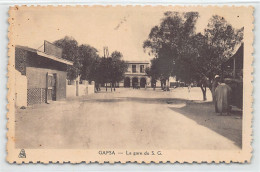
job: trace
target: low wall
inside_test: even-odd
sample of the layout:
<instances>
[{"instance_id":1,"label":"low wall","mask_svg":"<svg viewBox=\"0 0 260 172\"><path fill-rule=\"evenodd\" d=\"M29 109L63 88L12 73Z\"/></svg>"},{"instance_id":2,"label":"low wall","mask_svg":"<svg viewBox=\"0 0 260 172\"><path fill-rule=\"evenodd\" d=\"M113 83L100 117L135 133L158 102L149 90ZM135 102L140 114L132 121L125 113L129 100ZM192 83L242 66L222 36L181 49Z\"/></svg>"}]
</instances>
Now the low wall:
<instances>
[{"instance_id":1,"label":"low wall","mask_svg":"<svg viewBox=\"0 0 260 172\"><path fill-rule=\"evenodd\" d=\"M77 96L76 95L76 85L66 85L66 98L71 97Z\"/></svg>"},{"instance_id":2,"label":"low wall","mask_svg":"<svg viewBox=\"0 0 260 172\"><path fill-rule=\"evenodd\" d=\"M88 85L87 89L87 93L88 95L91 94L95 93L95 86L93 85Z\"/></svg>"},{"instance_id":3,"label":"low wall","mask_svg":"<svg viewBox=\"0 0 260 172\"><path fill-rule=\"evenodd\" d=\"M27 77L25 75L21 75L21 73L19 71L15 70L15 105L18 107L27 106Z\"/></svg>"},{"instance_id":4,"label":"low wall","mask_svg":"<svg viewBox=\"0 0 260 172\"><path fill-rule=\"evenodd\" d=\"M82 84L78 84L78 89L76 88L77 86L76 82L72 82L71 81L72 85L68 85L67 83L66 88L66 96L67 98L70 97L82 96L94 93L95 91L94 83L90 84L86 83L88 82L83 82ZM77 93L77 89L78 91L78 96Z\"/></svg>"},{"instance_id":5,"label":"low wall","mask_svg":"<svg viewBox=\"0 0 260 172\"><path fill-rule=\"evenodd\" d=\"M78 87L78 96L88 95L87 94L87 85L83 84L79 84Z\"/></svg>"}]
</instances>

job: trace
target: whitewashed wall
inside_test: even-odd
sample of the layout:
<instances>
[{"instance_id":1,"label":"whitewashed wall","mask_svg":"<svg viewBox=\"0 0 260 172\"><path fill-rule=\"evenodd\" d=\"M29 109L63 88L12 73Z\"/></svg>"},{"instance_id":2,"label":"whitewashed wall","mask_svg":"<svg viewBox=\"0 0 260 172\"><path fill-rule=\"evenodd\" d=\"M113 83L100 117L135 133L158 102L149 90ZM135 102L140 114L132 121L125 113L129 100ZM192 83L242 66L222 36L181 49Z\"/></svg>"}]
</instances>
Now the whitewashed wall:
<instances>
[{"instance_id":1,"label":"whitewashed wall","mask_svg":"<svg viewBox=\"0 0 260 172\"><path fill-rule=\"evenodd\" d=\"M82 96L90 94L93 94L95 91L95 84L93 81L90 85L87 81L83 81L83 83L82 84L78 84L78 96ZM72 84L74 85L68 85L67 83L66 88L66 96L67 98L71 97L75 97L77 96L76 93L76 81L73 81Z\"/></svg>"},{"instance_id":2,"label":"whitewashed wall","mask_svg":"<svg viewBox=\"0 0 260 172\"><path fill-rule=\"evenodd\" d=\"M18 107L27 106L27 80L26 76L22 75L21 74L19 71L15 70L15 105Z\"/></svg>"},{"instance_id":3,"label":"whitewashed wall","mask_svg":"<svg viewBox=\"0 0 260 172\"><path fill-rule=\"evenodd\" d=\"M67 83L66 88L66 98L71 97L75 97L76 95L76 85L68 85Z\"/></svg>"}]
</instances>

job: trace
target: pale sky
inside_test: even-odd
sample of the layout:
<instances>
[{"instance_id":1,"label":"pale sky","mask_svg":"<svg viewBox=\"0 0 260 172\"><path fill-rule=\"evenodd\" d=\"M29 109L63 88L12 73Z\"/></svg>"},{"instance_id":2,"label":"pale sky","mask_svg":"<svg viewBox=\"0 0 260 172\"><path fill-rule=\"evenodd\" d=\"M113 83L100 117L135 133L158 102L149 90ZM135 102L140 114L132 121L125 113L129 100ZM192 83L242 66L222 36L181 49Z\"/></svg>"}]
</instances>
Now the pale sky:
<instances>
[{"instance_id":1,"label":"pale sky","mask_svg":"<svg viewBox=\"0 0 260 172\"><path fill-rule=\"evenodd\" d=\"M59 8L55 7L49 8L45 7L41 8L30 8L20 7L16 12L14 21L15 25L14 32L15 45L22 45L37 49L43 44L44 40L51 42L53 42L66 36L72 36L77 40L79 44L88 44L96 48L102 56L104 46L108 46L110 53L116 50L122 52L125 60L150 60L152 57L145 53L142 46L145 39L147 39L152 27L159 24L164 12L169 11L198 11L200 15L196 27L198 32L203 30L206 26L210 17L216 14L224 17L233 27L238 28L243 27L246 21L246 17L241 8L224 8L202 7L187 7L183 8L179 7L104 7L98 6L100 7L83 7Z\"/></svg>"}]
</instances>

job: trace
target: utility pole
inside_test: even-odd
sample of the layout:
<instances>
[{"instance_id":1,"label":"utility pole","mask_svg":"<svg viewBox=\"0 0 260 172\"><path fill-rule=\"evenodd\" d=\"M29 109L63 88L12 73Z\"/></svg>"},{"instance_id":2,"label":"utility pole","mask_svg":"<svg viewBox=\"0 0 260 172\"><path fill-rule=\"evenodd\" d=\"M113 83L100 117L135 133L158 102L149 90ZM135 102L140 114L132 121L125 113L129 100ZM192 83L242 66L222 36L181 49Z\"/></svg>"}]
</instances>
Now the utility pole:
<instances>
[{"instance_id":1,"label":"utility pole","mask_svg":"<svg viewBox=\"0 0 260 172\"><path fill-rule=\"evenodd\" d=\"M103 49L104 53L103 51L104 55L104 58L108 58L109 56L109 51L107 46L104 46ZM106 91L107 93L107 82L105 83ZM108 65L106 62L106 69L108 69Z\"/></svg>"}]
</instances>

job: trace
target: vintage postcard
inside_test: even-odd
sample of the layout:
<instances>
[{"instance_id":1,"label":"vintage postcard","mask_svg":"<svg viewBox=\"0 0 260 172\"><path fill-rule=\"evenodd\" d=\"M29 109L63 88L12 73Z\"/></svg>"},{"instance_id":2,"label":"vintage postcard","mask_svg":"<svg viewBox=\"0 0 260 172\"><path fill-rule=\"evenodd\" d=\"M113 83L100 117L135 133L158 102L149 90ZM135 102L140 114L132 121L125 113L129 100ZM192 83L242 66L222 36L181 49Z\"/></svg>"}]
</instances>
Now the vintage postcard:
<instances>
[{"instance_id":1,"label":"vintage postcard","mask_svg":"<svg viewBox=\"0 0 260 172\"><path fill-rule=\"evenodd\" d=\"M7 162L12 163L69 163L94 162L102 163L129 162L146 163L185 162L228 163L232 162L249 163L252 156L252 94L253 50L254 8L250 6L205 6L12 6L9 11L9 25L8 105Z\"/></svg>"}]
</instances>

